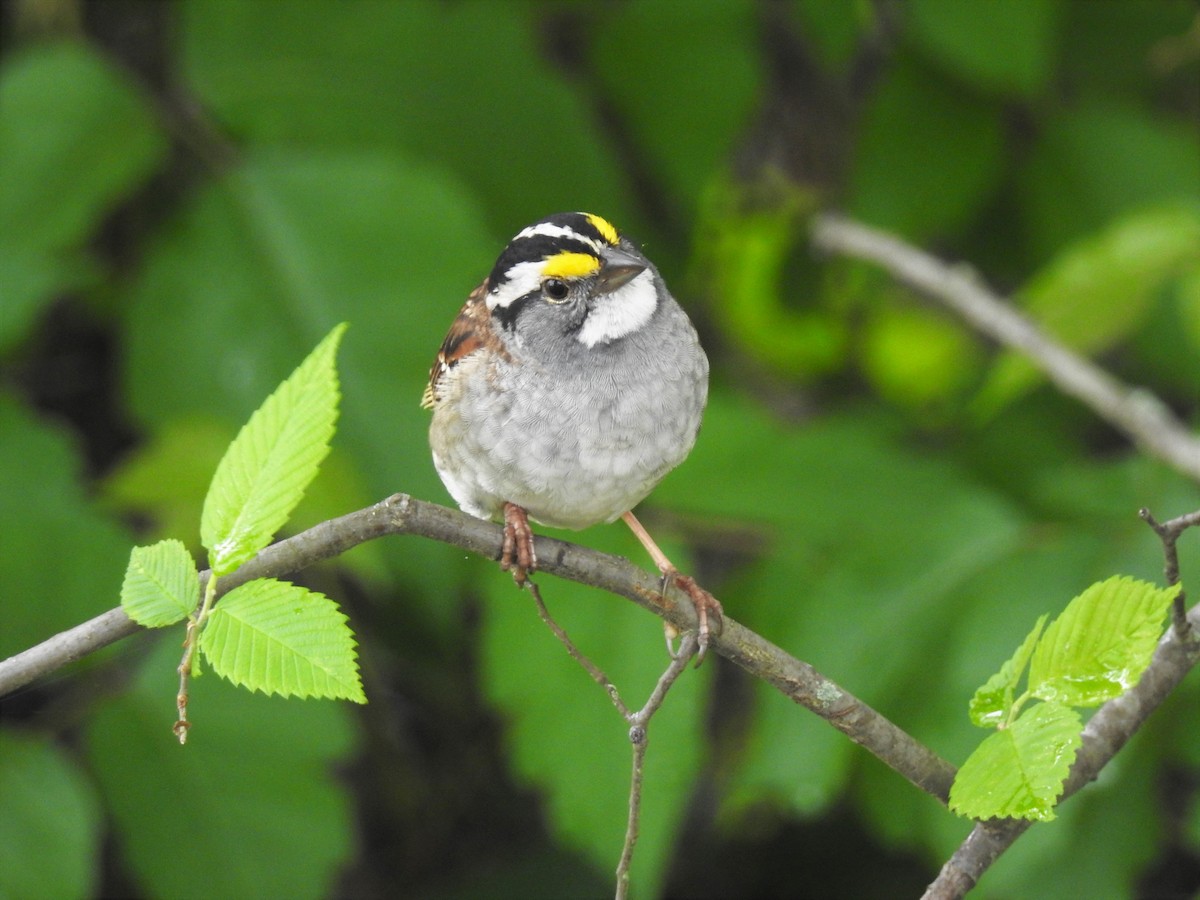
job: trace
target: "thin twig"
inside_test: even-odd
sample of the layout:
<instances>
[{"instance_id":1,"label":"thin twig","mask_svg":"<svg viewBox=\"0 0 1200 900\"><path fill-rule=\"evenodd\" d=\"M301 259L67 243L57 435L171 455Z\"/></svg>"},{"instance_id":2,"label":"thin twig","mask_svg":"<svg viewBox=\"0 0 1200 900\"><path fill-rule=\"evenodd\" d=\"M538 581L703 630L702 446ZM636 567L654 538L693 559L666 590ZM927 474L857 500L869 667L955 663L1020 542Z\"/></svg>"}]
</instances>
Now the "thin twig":
<instances>
[{"instance_id":1,"label":"thin twig","mask_svg":"<svg viewBox=\"0 0 1200 900\"><path fill-rule=\"evenodd\" d=\"M647 734L645 730L639 726L630 727L629 736L633 748L632 757L632 766L626 835L621 855L616 871L616 885L615 896L616 900L625 900L628 896L630 881L630 871L633 853L639 835L640 823L640 808Z\"/></svg>"},{"instance_id":2,"label":"thin twig","mask_svg":"<svg viewBox=\"0 0 1200 900\"><path fill-rule=\"evenodd\" d=\"M820 249L874 262L895 278L954 311L983 334L1027 356L1062 392L1079 400L1148 453L1193 479L1200 480L1200 442L1152 392L1125 384L1040 330L1011 304L987 288L975 272L962 264L948 264L889 234L833 213L814 216L811 231L812 242Z\"/></svg>"},{"instance_id":3,"label":"thin twig","mask_svg":"<svg viewBox=\"0 0 1200 900\"><path fill-rule=\"evenodd\" d=\"M539 587L528 575L522 586L533 595L539 616L555 636L564 646L569 654L588 674L592 679L604 689L621 715L627 718L630 714L616 687L603 671L587 656L580 651L561 626L551 616L542 598Z\"/></svg>"},{"instance_id":4,"label":"thin twig","mask_svg":"<svg viewBox=\"0 0 1200 900\"><path fill-rule=\"evenodd\" d=\"M192 724L188 717L189 695L189 686L192 673L192 661L198 639L199 627L195 619L190 619L186 627L183 656L177 670L179 677L179 686L176 698L177 719L172 729L180 744L185 744Z\"/></svg>"},{"instance_id":5,"label":"thin twig","mask_svg":"<svg viewBox=\"0 0 1200 900\"><path fill-rule=\"evenodd\" d=\"M632 767L627 828L622 852L616 871L616 900L624 900L628 895L630 865L639 833L645 755L649 739L649 724L652 717L661 707L668 691L686 667L688 662L697 651L698 643L697 634L689 632L683 638L677 652L660 677L646 704L635 713L626 713L626 719L629 725L629 737L632 747Z\"/></svg>"},{"instance_id":6,"label":"thin twig","mask_svg":"<svg viewBox=\"0 0 1200 900\"><path fill-rule=\"evenodd\" d=\"M660 677L645 705L635 712L628 709L621 699L615 686L597 665L578 648L552 616L544 603L538 586L528 577L522 584L533 596L541 619L564 646L571 657L578 662L595 682L604 688L629 727L628 735L632 746L632 767L626 835L616 872L616 899L623 900L628 896L630 865L640 829L640 817L645 755L648 742L648 729L651 718L661 707L668 691L684 670L698 648L697 632L689 632L684 635L679 648Z\"/></svg>"},{"instance_id":7,"label":"thin twig","mask_svg":"<svg viewBox=\"0 0 1200 900\"><path fill-rule=\"evenodd\" d=\"M1146 507L1138 511L1142 519L1153 529L1163 545L1164 559L1164 577L1168 586L1179 584L1179 568L1177 546L1178 539L1186 529L1200 524L1200 511L1174 518L1160 524ZM1174 600L1172 607L1172 622L1176 632L1185 640L1194 640L1192 630L1186 612L1186 592L1181 588Z\"/></svg>"}]
</instances>

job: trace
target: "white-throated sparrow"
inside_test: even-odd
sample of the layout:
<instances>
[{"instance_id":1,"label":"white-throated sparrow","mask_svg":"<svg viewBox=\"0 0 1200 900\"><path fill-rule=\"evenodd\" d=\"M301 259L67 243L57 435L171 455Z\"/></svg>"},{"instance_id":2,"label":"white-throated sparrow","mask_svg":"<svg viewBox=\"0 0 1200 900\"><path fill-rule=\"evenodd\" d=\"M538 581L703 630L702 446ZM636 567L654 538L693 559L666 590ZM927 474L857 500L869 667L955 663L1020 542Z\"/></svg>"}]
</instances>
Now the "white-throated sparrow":
<instances>
[{"instance_id":1,"label":"white-throated sparrow","mask_svg":"<svg viewBox=\"0 0 1200 900\"><path fill-rule=\"evenodd\" d=\"M719 620L720 604L690 578L679 574L630 511L692 450L707 398L708 362L693 325L668 290L655 266L605 219L586 213L562 213L545 218L519 232L502 252L489 276L470 294L438 352L421 405L434 411L429 435L435 467L451 495L471 515L505 522L501 564L521 585L537 565L528 518L547 525L575 529L623 518L651 555L662 574L688 592L698 612L700 654L707 645L710 615Z\"/></svg>"}]
</instances>

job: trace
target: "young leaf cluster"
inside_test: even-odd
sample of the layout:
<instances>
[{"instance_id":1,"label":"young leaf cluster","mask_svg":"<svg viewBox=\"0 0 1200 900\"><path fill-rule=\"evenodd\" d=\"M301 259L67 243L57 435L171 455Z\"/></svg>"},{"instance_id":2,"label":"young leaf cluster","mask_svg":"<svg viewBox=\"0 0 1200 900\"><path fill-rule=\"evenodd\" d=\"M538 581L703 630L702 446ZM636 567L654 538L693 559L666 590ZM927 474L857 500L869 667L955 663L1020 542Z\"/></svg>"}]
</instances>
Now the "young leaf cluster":
<instances>
[{"instance_id":1,"label":"young leaf cluster","mask_svg":"<svg viewBox=\"0 0 1200 900\"><path fill-rule=\"evenodd\" d=\"M996 733L984 740L961 767L950 794L950 808L963 816L979 819L1010 817L1044 821L1055 818L1055 806L1081 743L1082 720L1077 708L1097 707L1136 685L1149 663L1162 631L1164 616L1179 588L1162 588L1124 576L1115 576L1091 586L1073 600L1049 627L1043 614L1011 658L977 690L969 705L969 717L976 726L996 729ZM1018 686L1028 667L1025 691L1017 695ZM1022 712L1022 708L1031 700L1043 701Z\"/></svg>"},{"instance_id":2,"label":"young leaf cluster","mask_svg":"<svg viewBox=\"0 0 1200 900\"><path fill-rule=\"evenodd\" d=\"M299 502L328 451L338 413L339 387L334 358L346 326L336 326L248 420L219 463L205 499L200 528L201 540L209 556L211 572L201 598L199 570L182 542L170 539L132 550L121 594L123 608L133 620L148 628L164 627L187 619L188 629L180 672L186 694L186 677L199 672L193 660L197 648L217 674L250 689L283 696L334 698L365 702L357 665L354 638L346 619L331 599L293 584L272 579L257 579L234 588L215 606L218 582L265 548Z\"/></svg>"}]
</instances>

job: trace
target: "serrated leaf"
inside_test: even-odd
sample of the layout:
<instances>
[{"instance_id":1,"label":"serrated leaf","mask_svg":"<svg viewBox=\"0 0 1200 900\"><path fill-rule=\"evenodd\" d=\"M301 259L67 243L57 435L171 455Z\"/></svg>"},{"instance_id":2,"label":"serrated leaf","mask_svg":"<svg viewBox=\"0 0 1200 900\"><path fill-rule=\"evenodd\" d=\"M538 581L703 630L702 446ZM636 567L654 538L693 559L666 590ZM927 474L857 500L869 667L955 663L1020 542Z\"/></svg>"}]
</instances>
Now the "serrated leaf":
<instances>
[{"instance_id":1,"label":"serrated leaf","mask_svg":"<svg viewBox=\"0 0 1200 900\"><path fill-rule=\"evenodd\" d=\"M1031 659L1029 686L1032 694L1041 699L1077 706L1095 706L1115 697L1136 684L1150 661L1156 645L1163 632L1165 613L1179 588L1163 588L1124 576L1115 576L1091 586L1071 602L1064 611L1046 630Z\"/></svg>"},{"instance_id":2,"label":"serrated leaf","mask_svg":"<svg viewBox=\"0 0 1200 900\"><path fill-rule=\"evenodd\" d=\"M289 583L270 579L259 579L233 589L215 607L200 637L200 648L213 670L233 683L271 695L345 699L366 703L358 671L354 637L346 618L334 602L320 594Z\"/></svg>"},{"instance_id":3,"label":"serrated leaf","mask_svg":"<svg viewBox=\"0 0 1200 900\"><path fill-rule=\"evenodd\" d=\"M121 604L127 615L135 622L149 628L163 627L182 620L196 609L200 600L198 573L194 559L180 540L168 539L146 547L136 547L132 550L121 591Z\"/></svg>"},{"instance_id":4,"label":"serrated leaf","mask_svg":"<svg viewBox=\"0 0 1200 900\"><path fill-rule=\"evenodd\" d=\"M1074 709L1055 703L1041 703L1032 707L1016 720L1010 728L1000 730L983 741L960 768L950 793L949 808L958 814L975 819L1011 817L1045 821L1055 818L1054 807L1081 742L1082 721Z\"/></svg>"},{"instance_id":5,"label":"serrated leaf","mask_svg":"<svg viewBox=\"0 0 1200 900\"><path fill-rule=\"evenodd\" d=\"M337 416L340 393L334 361L345 323L336 326L289 378L272 393L241 430L219 464L205 500L201 524L201 541L210 554L210 564L215 575L228 574L265 547L296 506L328 451Z\"/></svg>"},{"instance_id":6,"label":"serrated leaf","mask_svg":"<svg viewBox=\"0 0 1200 900\"><path fill-rule=\"evenodd\" d=\"M1004 720L1014 701L1015 690L1034 650L1037 641L1041 634L1048 616L1044 614L1037 621L1034 627L1010 659L1004 662L998 672L976 691L969 704L969 716L973 724L985 728L996 727Z\"/></svg>"}]
</instances>

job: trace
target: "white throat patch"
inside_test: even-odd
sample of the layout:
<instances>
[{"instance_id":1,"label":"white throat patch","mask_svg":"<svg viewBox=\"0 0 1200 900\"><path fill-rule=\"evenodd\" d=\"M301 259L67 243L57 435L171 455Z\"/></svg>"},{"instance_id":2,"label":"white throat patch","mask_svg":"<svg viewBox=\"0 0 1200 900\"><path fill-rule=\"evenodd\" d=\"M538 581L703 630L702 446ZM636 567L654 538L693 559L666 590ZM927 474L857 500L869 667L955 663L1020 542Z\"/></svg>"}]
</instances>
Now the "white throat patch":
<instances>
[{"instance_id":1,"label":"white throat patch","mask_svg":"<svg viewBox=\"0 0 1200 900\"><path fill-rule=\"evenodd\" d=\"M652 271L648 268L613 293L600 297L577 334L577 339L589 348L599 343L615 340L634 332L646 324L655 312L658 299Z\"/></svg>"}]
</instances>

